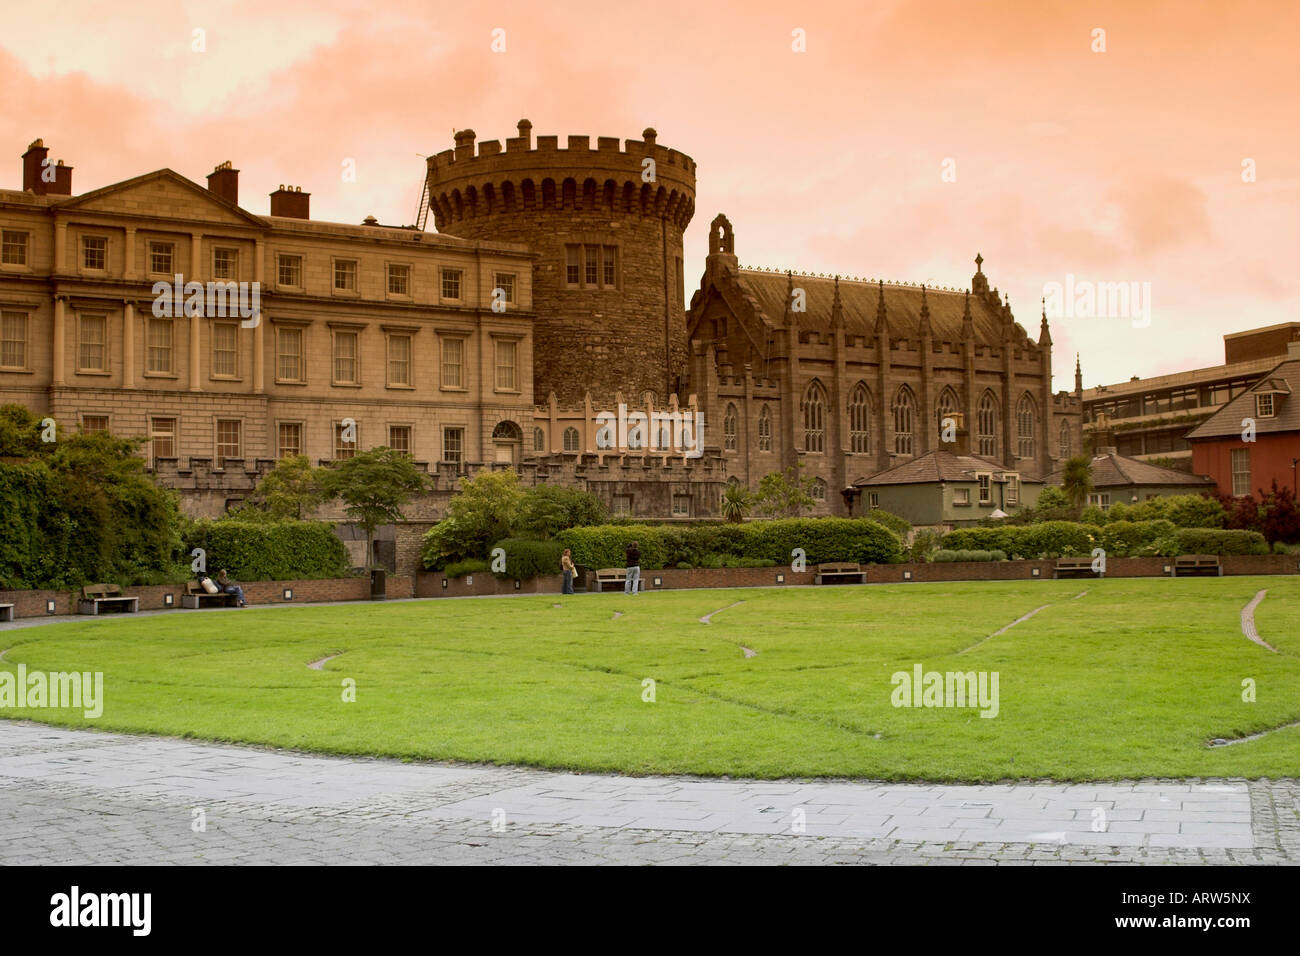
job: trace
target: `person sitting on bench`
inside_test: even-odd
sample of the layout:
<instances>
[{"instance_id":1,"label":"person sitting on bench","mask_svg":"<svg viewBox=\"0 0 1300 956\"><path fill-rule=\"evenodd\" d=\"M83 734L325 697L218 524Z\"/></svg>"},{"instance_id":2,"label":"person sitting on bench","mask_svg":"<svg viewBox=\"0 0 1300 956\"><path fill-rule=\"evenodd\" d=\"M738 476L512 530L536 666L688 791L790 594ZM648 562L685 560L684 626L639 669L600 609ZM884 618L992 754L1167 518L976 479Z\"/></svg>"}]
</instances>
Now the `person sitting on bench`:
<instances>
[{"instance_id":1,"label":"person sitting on bench","mask_svg":"<svg viewBox=\"0 0 1300 956\"><path fill-rule=\"evenodd\" d=\"M216 581L217 585L223 593L234 594L237 598L239 607L248 607L242 588L230 580L225 569L221 569L218 574Z\"/></svg>"}]
</instances>

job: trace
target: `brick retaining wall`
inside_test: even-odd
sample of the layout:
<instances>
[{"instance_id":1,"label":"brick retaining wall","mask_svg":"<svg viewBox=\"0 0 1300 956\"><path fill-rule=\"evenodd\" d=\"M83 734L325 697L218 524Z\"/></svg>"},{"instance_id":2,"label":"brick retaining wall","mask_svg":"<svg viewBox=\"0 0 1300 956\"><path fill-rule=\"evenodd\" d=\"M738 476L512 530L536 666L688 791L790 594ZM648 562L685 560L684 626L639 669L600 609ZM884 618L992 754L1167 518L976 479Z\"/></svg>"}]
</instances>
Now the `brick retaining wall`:
<instances>
[{"instance_id":1,"label":"brick retaining wall","mask_svg":"<svg viewBox=\"0 0 1300 956\"><path fill-rule=\"evenodd\" d=\"M239 582L250 605L365 600L370 598L370 577L352 577L339 579ZM76 614L79 592L26 590L22 591L0 591L0 603L14 603L15 618L44 616L48 614L47 601L55 601L54 615ZM125 595L139 597L139 610L180 609L184 585L133 586L123 590ZM407 575L388 575L385 582L388 598L408 598L413 596L414 581ZM286 589L292 590L292 598L286 600L284 593ZM165 603L168 595L172 597L172 605Z\"/></svg>"},{"instance_id":2,"label":"brick retaining wall","mask_svg":"<svg viewBox=\"0 0 1300 956\"><path fill-rule=\"evenodd\" d=\"M561 593L562 576L550 575L530 580L500 580L488 572L453 579L437 572L420 572L413 578L408 575L387 575L385 592L389 598L419 598ZM867 583L1021 580L1052 577L1054 560L1022 560L1018 561L927 563L867 566ZM814 567L796 574L787 567L708 569L666 569L641 572L644 591L704 588L805 586L814 585ZM251 604L369 600L369 577L340 579L250 582L242 585ZM46 601L54 601L54 614L76 614L76 591L26 591L0 591L0 603L15 604L15 617L34 617L47 615ZM1224 575L1300 574L1300 555L1222 556ZM1107 559L1107 578L1163 577L1174 559L1155 557ZM167 609L166 595L172 594L175 608L180 609L181 585L128 587L126 594L140 597L140 610ZM294 592L291 601L284 598L285 588Z\"/></svg>"}]
</instances>

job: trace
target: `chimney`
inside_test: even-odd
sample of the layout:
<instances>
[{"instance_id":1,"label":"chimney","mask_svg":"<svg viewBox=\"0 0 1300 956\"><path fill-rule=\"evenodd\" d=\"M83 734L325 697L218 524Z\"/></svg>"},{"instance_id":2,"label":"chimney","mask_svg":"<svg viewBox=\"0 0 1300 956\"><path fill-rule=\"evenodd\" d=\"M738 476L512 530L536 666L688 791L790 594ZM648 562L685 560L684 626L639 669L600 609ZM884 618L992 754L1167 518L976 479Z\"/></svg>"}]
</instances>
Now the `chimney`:
<instances>
[{"instance_id":1,"label":"chimney","mask_svg":"<svg viewBox=\"0 0 1300 956\"><path fill-rule=\"evenodd\" d=\"M210 191L233 203L238 204L238 180L239 170L233 169L231 161L227 161L215 167L213 172L207 175L208 187Z\"/></svg>"},{"instance_id":2,"label":"chimney","mask_svg":"<svg viewBox=\"0 0 1300 956\"><path fill-rule=\"evenodd\" d=\"M939 450L947 451L953 455L965 457L971 454L970 436L964 422L964 415L960 412L951 412L943 417L952 419L954 424L953 435L954 439L950 444L942 440L946 430L942 422L940 436L941 440Z\"/></svg>"},{"instance_id":3,"label":"chimney","mask_svg":"<svg viewBox=\"0 0 1300 956\"><path fill-rule=\"evenodd\" d=\"M36 195L71 195L71 179L72 167L64 165L62 159L52 166L47 166L48 148L44 146L42 139L38 138L31 143L23 156L23 190L32 192Z\"/></svg>"},{"instance_id":4,"label":"chimney","mask_svg":"<svg viewBox=\"0 0 1300 956\"><path fill-rule=\"evenodd\" d=\"M309 205L310 193L303 193L300 187L286 186L282 184L277 190L270 194L271 205L270 210L270 216L277 217L291 218L309 220Z\"/></svg>"},{"instance_id":5,"label":"chimney","mask_svg":"<svg viewBox=\"0 0 1300 956\"><path fill-rule=\"evenodd\" d=\"M1090 437L1093 457L1117 454L1117 449L1114 430L1109 415L1103 412L1097 414L1092 427Z\"/></svg>"}]
</instances>

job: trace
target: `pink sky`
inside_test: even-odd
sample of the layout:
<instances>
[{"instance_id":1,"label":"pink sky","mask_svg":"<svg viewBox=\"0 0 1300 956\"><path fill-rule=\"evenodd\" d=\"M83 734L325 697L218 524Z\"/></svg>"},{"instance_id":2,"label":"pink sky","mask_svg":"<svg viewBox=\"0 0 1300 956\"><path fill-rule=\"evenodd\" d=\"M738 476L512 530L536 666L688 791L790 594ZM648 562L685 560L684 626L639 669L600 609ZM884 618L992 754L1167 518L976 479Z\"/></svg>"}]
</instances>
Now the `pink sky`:
<instances>
[{"instance_id":1,"label":"pink sky","mask_svg":"<svg viewBox=\"0 0 1300 956\"><path fill-rule=\"evenodd\" d=\"M719 211L730 216L742 264L966 287L979 250L991 282L1009 294L1016 317L1034 336L1045 282L1150 282L1153 318L1145 329L1124 318L1060 318L1052 322L1057 389L1072 387L1073 354L1082 352L1086 386L1221 363L1223 333L1299 319L1300 105L1300 5L1293 2L849 2L526 2L162 3L72 3L12 6L0 36L0 148L9 155L0 186L21 186L20 154L37 135L71 166L78 193L166 166L198 182L226 158L241 170L241 205L267 213L269 192L286 182L310 191L315 218L355 222L372 213L387 224L412 222L426 154L451 147L453 128L473 127L481 139L505 139L526 116L536 134L638 137L646 125L699 163L696 218L687 234L688 277L702 272L708 221ZM493 28L505 29L506 52L491 52ZM1242 160L1255 161L1257 182L1242 182ZM193 30L206 30L206 52L192 52ZM356 160L357 182L342 182L344 160ZM806 31L806 53L791 51L795 29ZM1092 52L1096 28L1105 29L1106 52ZM945 158L955 163L956 182L941 179Z\"/></svg>"}]
</instances>

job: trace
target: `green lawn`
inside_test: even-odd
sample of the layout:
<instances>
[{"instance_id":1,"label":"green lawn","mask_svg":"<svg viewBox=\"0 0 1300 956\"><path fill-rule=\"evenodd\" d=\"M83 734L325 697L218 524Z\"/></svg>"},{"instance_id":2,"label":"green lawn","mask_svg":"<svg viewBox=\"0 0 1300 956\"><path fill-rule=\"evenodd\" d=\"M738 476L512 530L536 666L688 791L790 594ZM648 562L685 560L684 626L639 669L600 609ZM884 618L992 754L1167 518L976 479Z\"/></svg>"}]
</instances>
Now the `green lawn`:
<instances>
[{"instance_id":1,"label":"green lawn","mask_svg":"<svg viewBox=\"0 0 1300 956\"><path fill-rule=\"evenodd\" d=\"M1173 580L1037 581L677 592L477 599L169 614L128 620L96 620L0 632L3 670L104 672L106 705L97 721L68 710L0 710L0 714L65 725L256 743L330 752L507 763L601 771L984 781L1011 778L1105 779L1126 776L1300 776L1300 727L1213 750L1206 743L1300 721L1300 578L1274 576ZM895 708L891 675L920 663L926 671L998 671L998 715L988 720L971 708ZM1241 636L1239 611L1261 587L1269 591L1256 616L1261 635L1282 652L1273 654ZM1011 621L1044 605L1034 617L958 656ZM1241 700L1246 677L1256 682L1256 703ZM342 701L343 681L356 680L356 702ZM645 678L656 681L654 703L642 701ZM307 663L343 651L319 672ZM702 625L698 618L737 602Z\"/></svg>"}]
</instances>

